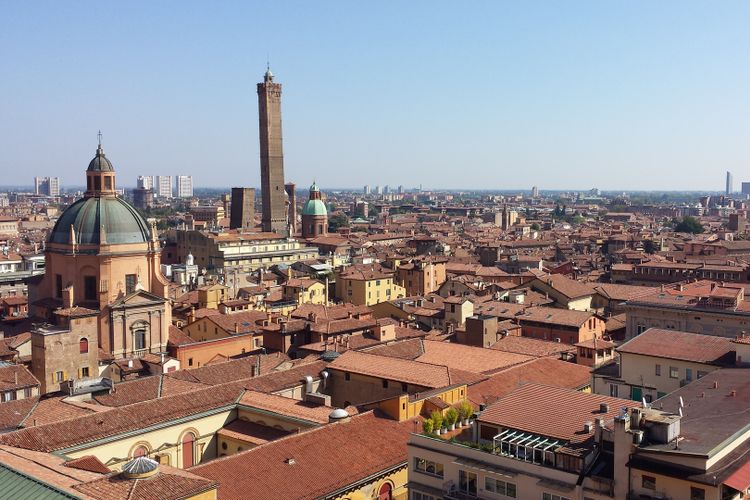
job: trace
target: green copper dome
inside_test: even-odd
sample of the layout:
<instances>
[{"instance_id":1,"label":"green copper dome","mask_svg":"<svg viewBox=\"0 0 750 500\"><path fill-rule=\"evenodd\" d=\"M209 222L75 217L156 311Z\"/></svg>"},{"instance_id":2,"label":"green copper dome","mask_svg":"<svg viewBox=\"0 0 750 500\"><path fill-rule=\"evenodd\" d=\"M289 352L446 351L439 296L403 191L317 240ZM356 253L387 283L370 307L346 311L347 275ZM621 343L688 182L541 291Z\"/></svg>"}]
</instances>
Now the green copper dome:
<instances>
[{"instance_id":1,"label":"green copper dome","mask_svg":"<svg viewBox=\"0 0 750 500\"><path fill-rule=\"evenodd\" d=\"M306 202L301 215L318 216L327 216L327 210L324 203L319 199L311 199Z\"/></svg>"},{"instance_id":2,"label":"green copper dome","mask_svg":"<svg viewBox=\"0 0 750 500\"><path fill-rule=\"evenodd\" d=\"M100 143L97 149L96 155L91 161L87 169L88 172L114 172L114 168L112 164L109 159L107 159L103 151L101 144Z\"/></svg>"},{"instance_id":3,"label":"green copper dome","mask_svg":"<svg viewBox=\"0 0 750 500\"><path fill-rule=\"evenodd\" d=\"M115 197L88 197L77 201L65 210L58 220L49 237L49 243L70 244L71 233L70 228L72 224L78 245L98 245L101 241L101 231L103 226L105 233L105 240L107 244L122 244L143 243L150 240L150 229L147 223L139 213L130 205L122 199Z\"/></svg>"}]
</instances>

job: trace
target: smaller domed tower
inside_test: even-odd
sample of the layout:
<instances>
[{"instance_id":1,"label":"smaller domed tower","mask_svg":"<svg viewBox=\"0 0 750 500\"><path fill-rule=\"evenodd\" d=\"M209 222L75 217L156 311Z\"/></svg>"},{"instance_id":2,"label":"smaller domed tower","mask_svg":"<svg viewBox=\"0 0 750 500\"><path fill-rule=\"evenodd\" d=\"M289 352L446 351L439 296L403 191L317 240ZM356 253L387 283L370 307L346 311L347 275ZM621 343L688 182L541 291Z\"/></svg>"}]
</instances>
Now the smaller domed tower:
<instances>
[{"instance_id":1,"label":"smaller domed tower","mask_svg":"<svg viewBox=\"0 0 750 500\"><path fill-rule=\"evenodd\" d=\"M321 198L321 193L315 182L310 188L309 198L304 207L302 213L302 238L314 238L322 235L326 235L328 231L328 225L327 210Z\"/></svg>"}]
</instances>

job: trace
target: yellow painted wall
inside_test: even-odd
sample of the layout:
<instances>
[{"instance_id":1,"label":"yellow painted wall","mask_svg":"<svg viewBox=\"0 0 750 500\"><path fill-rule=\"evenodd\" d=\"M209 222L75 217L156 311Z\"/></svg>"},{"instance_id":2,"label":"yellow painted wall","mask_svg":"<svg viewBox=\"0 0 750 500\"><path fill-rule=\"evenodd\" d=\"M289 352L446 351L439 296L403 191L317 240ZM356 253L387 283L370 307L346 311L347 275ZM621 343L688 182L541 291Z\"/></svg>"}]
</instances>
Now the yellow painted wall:
<instances>
[{"instance_id":1,"label":"yellow painted wall","mask_svg":"<svg viewBox=\"0 0 750 500\"><path fill-rule=\"evenodd\" d=\"M189 429L196 435L194 458L196 464L202 461L216 458L216 432L230 422L235 419L237 414L236 410L230 410L218 414L207 416L156 430L122 438L105 444L99 444L93 443L91 446L65 454L73 459L88 455L94 455L106 465L114 470L120 470L123 464L132 458L133 453L139 445L144 445L150 450L149 456L153 457L157 454L168 454L170 466L182 468L182 438Z\"/></svg>"}]
</instances>

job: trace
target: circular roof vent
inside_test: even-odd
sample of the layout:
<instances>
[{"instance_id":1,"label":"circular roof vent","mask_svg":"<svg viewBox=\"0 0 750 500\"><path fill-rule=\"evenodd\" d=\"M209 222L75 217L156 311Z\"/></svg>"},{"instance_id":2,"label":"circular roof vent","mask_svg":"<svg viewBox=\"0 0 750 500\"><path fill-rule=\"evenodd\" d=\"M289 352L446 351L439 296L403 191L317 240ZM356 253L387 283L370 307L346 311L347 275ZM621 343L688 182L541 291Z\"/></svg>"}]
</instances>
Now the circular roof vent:
<instances>
[{"instance_id":1,"label":"circular roof vent","mask_svg":"<svg viewBox=\"0 0 750 500\"><path fill-rule=\"evenodd\" d=\"M124 465L122 471L122 476L125 478L143 478L151 476L157 473L159 465L156 461L145 456L141 456L133 459Z\"/></svg>"},{"instance_id":2,"label":"circular roof vent","mask_svg":"<svg viewBox=\"0 0 750 500\"><path fill-rule=\"evenodd\" d=\"M334 409L329 415L329 422L334 423L332 422L343 421L349 419L350 415L347 411L341 408Z\"/></svg>"},{"instance_id":3,"label":"circular roof vent","mask_svg":"<svg viewBox=\"0 0 750 500\"><path fill-rule=\"evenodd\" d=\"M323 361L330 362L334 360L340 356L341 355L337 351L327 350L321 354L321 358Z\"/></svg>"}]
</instances>

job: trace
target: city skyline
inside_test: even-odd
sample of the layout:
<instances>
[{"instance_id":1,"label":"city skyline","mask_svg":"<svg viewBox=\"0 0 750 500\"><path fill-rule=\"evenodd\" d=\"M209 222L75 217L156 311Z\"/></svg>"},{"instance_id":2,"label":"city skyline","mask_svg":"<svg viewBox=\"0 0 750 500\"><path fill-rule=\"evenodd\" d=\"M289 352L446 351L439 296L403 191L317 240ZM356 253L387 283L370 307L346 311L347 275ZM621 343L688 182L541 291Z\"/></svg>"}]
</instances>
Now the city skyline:
<instances>
[{"instance_id":1,"label":"city skyline","mask_svg":"<svg viewBox=\"0 0 750 500\"><path fill-rule=\"evenodd\" d=\"M68 6L12 5L5 12L0 39L11 50L0 66L9 77L0 84L6 118L0 125L0 164L7 184L25 184L21 166L31 149L46 169L72 180L89 154L98 128L122 178L129 179L144 171L193 174L196 187L260 186L254 88L270 58L271 68L285 84L285 178L305 187L315 179L320 185L356 188L378 176L406 185L459 189L511 189L535 185L552 190L579 190L591 185L606 190L723 190L718 177L729 169L741 183L746 156L749 69L738 63L748 46L748 4L732 3L708 6L698 3L635 4L570 10L561 6L482 5L480 11L460 12L447 5L380 6L378 11L336 9L337 19L329 18L330 12L301 4L282 13L267 5L235 5L213 10L196 3L178 9L142 4L142 8L121 12L114 6L94 4ZM86 26L102 24L109 28L92 44ZM251 21L257 32L248 37L241 27ZM98 79L81 78L95 67ZM50 36L30 38L41 29Z\"/></svg>"}]
</instances>

